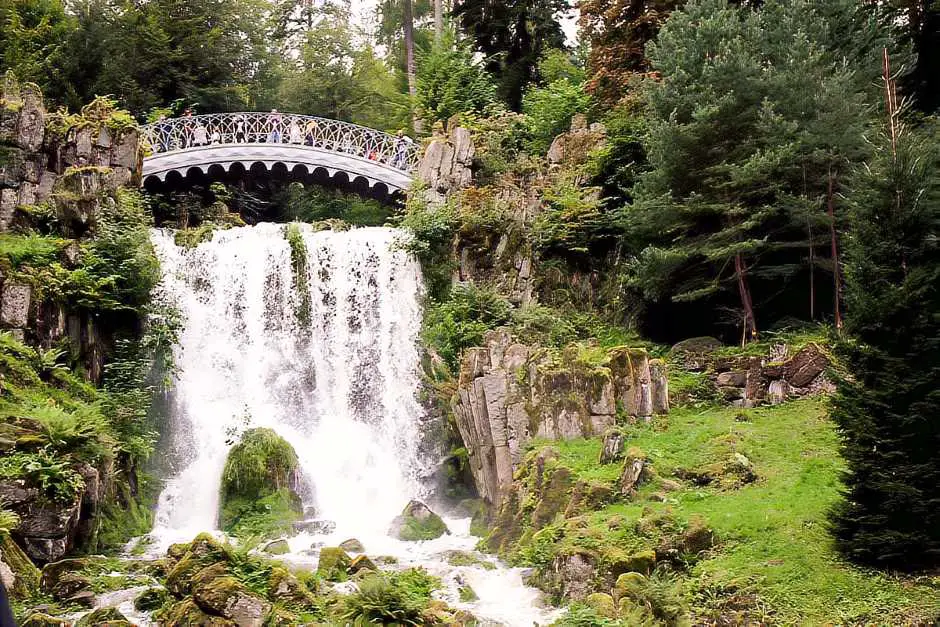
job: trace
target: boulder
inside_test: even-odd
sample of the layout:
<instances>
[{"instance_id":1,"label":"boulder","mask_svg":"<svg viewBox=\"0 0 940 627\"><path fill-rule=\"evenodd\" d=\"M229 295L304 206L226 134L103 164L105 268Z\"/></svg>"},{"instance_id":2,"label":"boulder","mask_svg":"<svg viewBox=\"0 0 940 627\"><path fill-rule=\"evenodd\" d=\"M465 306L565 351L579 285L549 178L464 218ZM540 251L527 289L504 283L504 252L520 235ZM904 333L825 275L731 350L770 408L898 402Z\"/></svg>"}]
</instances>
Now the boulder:
<instances>
[{"instance_id":1,"label":"boulder","mask_svg":"<svg viewBox=\"0 0 940 627\"><path fill-rule=\"evenodd\" d=\"M290 547L286 539L281 538L269 542L263 545L260 551L273 555L282 555L290 552Z\"/></svg>"},{"instance_id":2,"label":"boulder","mask_svg":"<svg viewBox=\"0 0 940 627\"><path fill-rule=\"evenodd\" d=\"M297 521L292 524L292 528L297 532L304 532L313 535L327 535L334 532L337 524L333 521L324 519L309 520Z\"/></svg>"},{"instance_id":3,"label":"boulder","mask_svg":"<svg viewBox=\"0 0 940 627\"><path fill-rule=\"evenodd\" d=\"M594 610L599 616L610 619L617 619L617 609L613 598L610 594L602 593L593 593L584 598L584 604Z\"/></svg>"},{"instance_id":4,"label":"boulder","mask_svg":"<svg viewBox=\"0 0 940 627\"><path fill-rule=\"evenodd\" d=\"M561 597L569 601L582 601L594 590L594 580L597 574L597 569L595 559L586 553L577 553L566 556L557 556L552 563L552 578Z\"/></svg>"},{"instance_id":5,"label":"boulder","mask_svg":"<svg viewBox=\"0 0 940 627\"><path fill-rule=\"evenodd\" d=\"M164 588L150 588L140 593L134 601L134 609L141 612L152 612L162 607L170 597Z\"/></svg>"},{"instance_id":6,"label":"boulder","mask_svg":"<svg viewBox=\"0 0 940 627\"><path fill-rule=\"evenodd\" d=\"M639 572L628 572L618 576L612 591L612 598L617 602L624 598L633 598L641 593L648 586L648 578Z\"/></svg>"},{"instance_id":7,"label":"boulder","mask_svg":"<svg viewBox=\"0 0 940 627\"><path fill-rule=\"evenodd\" d=\"M636 491L637 486L646 480L649 474L648 465L645 453L635 448L631 448L627 453L625 458L623 467L619 481L620 493L624 496L632 496Z\"/></svg>"},{"instance_id":8,"label":"boulder","mask_svg":"<svg viewBox=\"0 0 940 627\"><path fill-rule=\"evenodd\" d=\"M747 382L747 372L742 370L733 370L730 371L719 373L716 378L716 385L723 387L727 386L734 387L744 387Z\"/></svg>"},{"instance_id":9,"label":"boulder","mask_svg":"<svg viewBox=\"0 0 940 627\"><path fill-rule=\"evenodd\" d=\"M625 573L632 572L641 573L647 575L651 574L656 564L656 553L651 550L645 550L630 555L625 558L618 560L613 570L617 573Z\"/></svg>"},{"instance_id":10,"label":"boulder","mask_svg":"<svg viewBox=\"0 0 940 627\"><path fill-rule=\"evenodd\" d=\"M83 617L76 622L75 627L130 627L132 624L114 607L96 609Z\"/></svg>"},{"instance_id":11,"label":"boulder","mask_svg":"<svg viewBox=\"0 0 940 627\"><path fill-rule=\"evenodd\" d=\"M96 604L97 600L95 593L90 590L82 590L64 600L66 604L82 606L83 607L93 608Z\"/></svg>"},{"instance_id":12,"label":"boulder","mask_svg":"<svg viewBox=\"0 0 940 627\"><path fill-rule=\"evenodd\" d=\"M0 573L2 577L4 586L14 598L24 598L32 596L39 590L40 572L23 551L14 541L8 533L0 531Z\"/></svg>"},{"instance_id":13,"label":"boulder","mask_svg":"<svg viewBox=\"0 0 940 627\"><path fill-rule=\"evenodd\" d=\"M275 565L271 570L271 574L268 581L269 597L271 601L278 602L293 606L308 606L314 603L314 596L307 586L285 568Z\"/></svg>"},{"instance_id":14,"label":"boulder","mask_svg":"<svg viewBox=\"0 0 940 627\"><path fill-rule=\"evenodd\" d=\"M822 374L829 365L829 360L817 344L809 344L793 356L791 360L784 365L784 378L792 387L801 388L809 386L818 376Z\"/></svg>"},{"instance_id":15,"label":"boulder","mask_svg":"<svg viewBox=\"0 0 940 627\"><path fill-rule=\"evenodd\" d=\"M223 576L197 586L193 589L193 599L199 607L207 613L219 615L231 620L240 627L262 627L265 617L270 611L271 607L270 603L254 594L236 579L230 576Z\"/></svg>"},{"instance_id":16,"label":"boulder","mask_svg":"<svg viewBox=\"0 0 940 627\"><path fill-rule=\"evenodd\" d=\"M621 431L614 430L607 433L604 437L599 458L599 464L609 464L623 459L626 438Z\"/></svg>"},{"instance_id":17,"label":"boulder","mask_svg":"<svg viewBox=\"0 0 940 627\"><path fill-rule=\"evenodd\" d=\"M165 613L161 613L160 623L167 626L171 625L209 627L241 627L232 620L218 616L214 616L203 611L192 598L188 598L171 606Z\"/></svg>"},{"instance_id":18,"label":"boulder","mask_svg":"<svg viewBox=\"0 0 940 627\"><path fill-rule=\"evenodd\" d=\"M364 555L359 555L352 559L347 571L352 574L367 570L370 571L375 571L379 569L376 566L368 556Z\"/></svg>"},{"instance_id":19,"label":"boulder","mask_svg":"<svg viewBox=\"0 0 940 627\"><path fill-rule=\"evenodd\" d=\"M352 538L339 543L339 547L348 552L363 553L365 549L362 543L358 539Z\"/></svg>"},{"instance_id":20,"label":"boulder","mask_svg":"<svg viewBox=\"0 0 940 627\"><path fill-rule=\"evenodd\" d=\"M449 532L443 520L422 502L413 499L407 504L402 513L393 520L388 534L404 541L418 541L435 539Z\"/></svg>"},{"instance_id":21,"label":"boulder","mask_svg":"<svg viewBox=\"0 0 940 627\"><path fill-rule=\"evenodd\" d=\"M317 569L317 573L326 580L335 581L344 579L351 564L350 558L344 550L338 547L324 547L320 552Z\"/></svg>"},{"instance_id":22,"label":"boulder","mask_svg":"<svg viewBox=\"0 0 940 627\"><path fill-rule=\"evenodd\" d=\"M30 614L20 625L20 627L50 627L59 626L68 627L73 623L65 619L54 617L44 613L38 612Z\"/></svg>"}]
</instances>

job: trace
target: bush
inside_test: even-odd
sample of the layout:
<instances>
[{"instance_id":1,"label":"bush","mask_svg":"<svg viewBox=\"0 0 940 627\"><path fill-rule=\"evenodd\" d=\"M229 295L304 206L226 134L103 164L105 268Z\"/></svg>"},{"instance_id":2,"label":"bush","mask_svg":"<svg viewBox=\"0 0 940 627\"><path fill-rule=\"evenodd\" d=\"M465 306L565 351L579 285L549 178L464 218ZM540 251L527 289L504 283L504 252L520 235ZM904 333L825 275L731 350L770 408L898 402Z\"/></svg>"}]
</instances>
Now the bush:
<instances>
[{"instance_id":1,"label":"bush","mask_svg":"<svg viewBox=\"0 0 940 627\"><path fill-rule=\"evenodd\" d=\"M377 624L422 625L422 611L429 605L431 592L440 586L440 582L421 569L411 569L398 573L380 573L370 574L359 583L359 591L346 597L343 617L356 625Z\"/></svg>"},{"instance_id":2,"label":"bush","mask_svg":"<svg viewBox=\"0 0 940 627\"><path fill-rule=\"evenodd\" d=\"M425 313L424 326L422 337L426 346L435 350L453 372L459 370L460 355L467 348L481 345L486 331L508 323L510 319L510 304L494 291L471 284L454 286L447 301L432 305Z\"/></svg>"}]
</instances>

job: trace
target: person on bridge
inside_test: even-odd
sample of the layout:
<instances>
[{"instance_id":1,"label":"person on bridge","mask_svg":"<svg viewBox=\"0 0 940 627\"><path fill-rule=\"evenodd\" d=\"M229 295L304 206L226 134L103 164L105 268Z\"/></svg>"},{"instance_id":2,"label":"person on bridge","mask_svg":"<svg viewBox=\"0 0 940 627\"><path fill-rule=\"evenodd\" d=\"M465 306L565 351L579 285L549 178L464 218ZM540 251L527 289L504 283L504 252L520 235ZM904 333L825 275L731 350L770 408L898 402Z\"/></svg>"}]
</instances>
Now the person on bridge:
<instances>
[{"instance_id":1,"label":"person on bridge","mask_svg":"<svg viewBox=\"0 0 940 627\"><path fill-rule=\"evenodd\" d=\"M276 109L272 109L267 119L269 133L267 140L268 143L280 143L282 139L282 116Z\"/></svg>"},{"instance_id":2,"label":"person on bridge","mask_svg":"<svg viewBox=\"0 0 940 627\"><path fill-rule=\"evenodd\" d=\"M170 139L171 129L165 114L161 114L158 119L155 128L157 140L156 152L168 152L170 149Z\"/></svg>"},{"instance_id":3,"label":"person on bridge","mask_svg":"<svg viewBox=\"0 0 940 627\"><path fill-rule=\"evenodd\" d=\"M413 142L410 137L404 135L404 130L399 130L397 134L395 145L395 154L391 165L399 169L404 169L407 163L407 159L409 147Z\"/></svg>"},{"instance_id":4,"label":"person on bridge","mask_svg":"<svg viewBox=\"0 0 940 627\"><path fill-rule=\"evenodd\" d=\"M292 118L289 124L288 133L288 141L292 144L302 144L302 133L299 125L296 118Z\"/></svg>"},{"instance_id":5,"label":"person on bridge","mask_svg":"<svg viewBox=\"0 0 940 627\"><path fill-rule=\"evenodd\" d=\"M221 134L219 128L216 124L215 126L210 127L209 143L214 145L221 143Z\"/></svg>"},{"instance_id":6,"label":"person on bridge","mask_svg":"<svg viewBox=\"0 0 940 627\"><path fill-rule=\"evenodd\" d=\"M310 119L305 126L304 133L304 144L311 147L315 145L316 141L316 134L319 127L315 119Z\"/></svg>"},{"instance_id":7,"label":"person on bridge","mask_svg":"<svg viewBox=\"0 0 940 627\"><path fill-rule=\"evenodd\" d=\"M204 146L208 144L207 128L197 120L193 127L192 142L193 146Z\"/></svg>"},{"instance_id":8,"label":"person on bridge","mask_svg":"<svg viewBox=\"0 0 940 627\"><path fill-rule=\"evenodd\" d=\"M192 142L193 127L192 114L192 110L188 108L184 111L183 118L182 132L180 139L180 147L184 149L188 148Z\"/></svg>"},{"instance_id":9,"label":"person on bridge","mask_svg":"<svg viewBox=\"0 0 940 627\"><path fill-rule=\"evenodd\" d=\"M244 116L238 115L235 119L235 126L234 139L236 143L245 143L247 139Z\"/></svg>"}]
</instances>

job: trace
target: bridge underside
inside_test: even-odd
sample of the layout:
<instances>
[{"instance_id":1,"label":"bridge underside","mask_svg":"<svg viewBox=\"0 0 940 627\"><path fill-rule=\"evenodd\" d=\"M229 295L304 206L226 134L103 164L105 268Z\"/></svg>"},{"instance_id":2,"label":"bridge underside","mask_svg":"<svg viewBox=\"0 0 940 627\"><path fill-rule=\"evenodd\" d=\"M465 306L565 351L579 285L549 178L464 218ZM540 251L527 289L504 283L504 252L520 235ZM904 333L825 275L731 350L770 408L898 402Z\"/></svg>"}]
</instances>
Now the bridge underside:
<instances>
[{"instance_id":1,"label":"bridge underside","mask_svg":"<svg viewBox=\"0 0 940 627\"><path fill-rule=\"evenodd\" d=\"M364 158L300 145L262 144L233 144L205 146L152 155L144 160L143 171L144 187L154 190L165 187L178 187L210 180L230 180L245 177L273 177L279 179L321 184L349 189L364 196L386 198L409 187L412 178L404 171Z\"/></svg>"}]
</instances>

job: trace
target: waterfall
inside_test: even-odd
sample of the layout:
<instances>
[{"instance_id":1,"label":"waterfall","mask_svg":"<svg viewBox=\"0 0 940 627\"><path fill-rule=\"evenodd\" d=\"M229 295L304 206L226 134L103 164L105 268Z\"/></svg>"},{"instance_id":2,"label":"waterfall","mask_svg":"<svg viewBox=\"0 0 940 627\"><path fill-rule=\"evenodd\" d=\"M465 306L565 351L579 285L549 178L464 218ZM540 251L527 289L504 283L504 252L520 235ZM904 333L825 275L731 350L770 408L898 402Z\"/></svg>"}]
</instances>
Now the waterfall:
<instances>
[{"instance_id":1,"label":"waterfall","mask_svg":"<svg viewBox=\"0 0 940 627\"><path fill-rule=\"evenodd\" d=\"M393 245L400 232L387 228L362 228L344 232L314 231L307 225L298 225L306 250L306 271L295 275L284 225L261 224L216 232L212 240L190 250L175 246L171 232L155 231L152 239L163 267L165 296L179 308L184 324L176 351L169 459L172 470L157 507L154 537L175 541L190 539L196 532L217 529L220 479L233 434L247 427L271 427L295 447L309 490L303 497L320 515L352 533L382 532L410 498L421 495L419 440L422 410L416 396L419 384L417 339L421 323L422 277L416 260Z\"/></svg>"}]
</instances>

